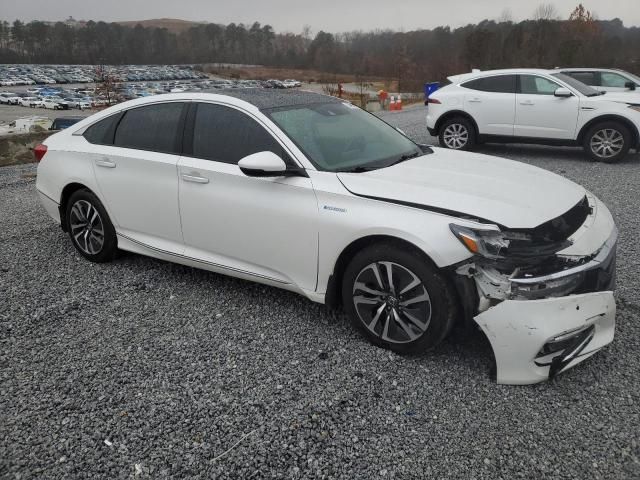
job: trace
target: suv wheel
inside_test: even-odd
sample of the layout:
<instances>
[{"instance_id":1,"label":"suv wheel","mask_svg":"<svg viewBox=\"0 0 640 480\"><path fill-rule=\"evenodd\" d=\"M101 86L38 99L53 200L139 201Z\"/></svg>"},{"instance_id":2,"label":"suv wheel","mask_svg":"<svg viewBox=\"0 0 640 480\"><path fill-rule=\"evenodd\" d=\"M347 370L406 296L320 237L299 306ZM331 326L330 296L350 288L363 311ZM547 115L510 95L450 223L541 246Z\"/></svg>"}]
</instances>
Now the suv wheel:
<instances>
[{"instance_id":1,"label":"suv wheel","mask_svg":"<svg viewBox=\"0 0 640 480\"><path fill-rule=\"evenodd\" d=\"M79 190L72 194L67 204L66 211L66 223L71 241L80 254L90 261L97 263L102 263L110 261L114 258L117 251L117 240L115 230L103 206L97 197L90 190Z\"/></svg>"},{"instance_id":2,"label":"suv wheel","mask_svg":"<svg viewBox=\"0 0 640 480\"><path fill-rule=\"evenodd\" d=\"M343 305L354 326L361 331L368 340L376 345L386 347L398 353L417 353L434 347L442 341L451 329L455 311L453 296L445 279L421 257L391 244L379 244L365 249L355 256L345 271L342 286Z\"/></svg>"},{"instance_id":3,"label":"suv wheel","mask_svg":"<svg viewBox=\"0 0 640 480\"><path fill-rule=\"evenodd\" d=\"M631 146L631 135L627 127L617 122L603 122L590 128L584 138L583 147L585 151L593 160L600 161L607 163L614 163L619 161L626 156Z\"/></svg>"},{"instance_id":4,"label":"suv wheel","mask_svg":"<svg viewBox=\"0 0 640 480\"><path fill-rule=\"evenodd\" d=\"M475 130L470 121L462 117L456 117L446 121L440 129L439 140L441 146L446 148L458 150L470 150L476 145L476 139Z\"/></svg>"}]
</instances>

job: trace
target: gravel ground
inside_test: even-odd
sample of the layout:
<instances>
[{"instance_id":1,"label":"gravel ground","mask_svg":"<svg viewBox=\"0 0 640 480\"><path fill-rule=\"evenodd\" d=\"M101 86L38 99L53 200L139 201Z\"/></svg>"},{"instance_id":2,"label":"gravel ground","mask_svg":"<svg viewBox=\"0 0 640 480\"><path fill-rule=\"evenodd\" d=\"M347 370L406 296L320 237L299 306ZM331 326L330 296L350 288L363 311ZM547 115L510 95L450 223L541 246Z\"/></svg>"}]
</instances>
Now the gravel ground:
<instances>
[{"instance_id":1,"label":"gravel ground","mask_svg":"<svg viewBox=\"0 0 640 480\"><path fill-rule=\"evenodd\" d=\"M578 150L514 146L485 146L482 151L542 166L584 184L610 206L620 226L617 340L600 354L549 383L520 387L496 385L488 376L493 354L482 334L451 338L432 354L414 358L401 357L369 345L344 320L303 298L287 292L130 254L108 265L93 265L81 259L36 201L32 165L0 168L0 478L112 478L172 476L198 478L491 479L544 478L640 479L639 313L640 217L636 211L640 166L636 157L614 167L585 161ZM421 141L426 141L422 107L383 116Z\"/></svg>"}]
</instances>

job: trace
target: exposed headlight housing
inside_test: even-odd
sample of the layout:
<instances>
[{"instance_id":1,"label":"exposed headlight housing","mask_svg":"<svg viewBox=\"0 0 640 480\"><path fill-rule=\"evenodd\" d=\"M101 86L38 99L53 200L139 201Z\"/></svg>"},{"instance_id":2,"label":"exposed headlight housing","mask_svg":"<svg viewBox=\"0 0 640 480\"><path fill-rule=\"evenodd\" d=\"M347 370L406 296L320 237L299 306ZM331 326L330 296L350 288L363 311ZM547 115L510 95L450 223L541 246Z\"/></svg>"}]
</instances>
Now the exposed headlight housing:
<instances>
[{"instance_id":1,"label":"exposed headlight housing","mask_svg":"<svg viewBox=\"0 0 640 480\"><path fill-rule=\"evenodd\" d=\"M474 229L467 227L454 224L450 224L450 229L461 242L471 253L490 259L499 259L504 258L506 252L511 242L513 233L506 234L500 230L488 229ZM522 235L524 241L526 236Z\"/></svg>"}]
</instances>

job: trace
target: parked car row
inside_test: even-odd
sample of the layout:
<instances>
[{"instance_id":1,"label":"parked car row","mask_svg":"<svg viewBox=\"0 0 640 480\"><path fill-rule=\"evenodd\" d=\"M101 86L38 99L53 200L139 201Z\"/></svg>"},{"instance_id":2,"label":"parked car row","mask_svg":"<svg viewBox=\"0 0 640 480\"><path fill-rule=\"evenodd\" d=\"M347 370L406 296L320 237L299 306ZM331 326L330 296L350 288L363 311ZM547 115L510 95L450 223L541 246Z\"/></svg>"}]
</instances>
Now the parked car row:
<instances>
[{"instance_id":1,"label":"parked car row","mask_svg":"<svg viewBox=\"0 0 640 480\"><path fill-rule=\"evenodd\" d=\"M65 90L58 88L35 88L30 89L25 92L0 92L0 104L13 105L34 108L45 108L55 110L62 110L75 109L82 110L101 105L106 105L109 103L99 95L91 95L89 91Z\"/></svg>"},{"instance_id":2,"label":"parked car row","mask_svg":"<svg viewBox=\"0 0 640 480\"><path fill-rule=\"evenodd\" d=\"M103 76L102 67L95 65L0 65L0 86L13 86L79 83L98 82ZM185 80L207 78L206 74L195 71L191 66L148 66L130 65L128 66L104 66L104 72L118 82L174 80Z\"/></svg>"},{"instance_id":3,"label":"parked car row","mask_svg":"<svg viewBox=\"0 0 640 480\"><path fill-rule=\"evenodd\" d=\"M552 145L581 146L592 160L613 163L625 157L630 149L640 149L640 94L635 91L640 84L640 78L620 71L601 69L509 69L470 73L449 77L450 84L430 95L427 100L427 128L432 135L438 137L442 147L460 150L471 150L479 143L487 142L518 143L532 143ZM595 86L584 84L580 79L590 82Z\"/></svg>"}]
</instances>

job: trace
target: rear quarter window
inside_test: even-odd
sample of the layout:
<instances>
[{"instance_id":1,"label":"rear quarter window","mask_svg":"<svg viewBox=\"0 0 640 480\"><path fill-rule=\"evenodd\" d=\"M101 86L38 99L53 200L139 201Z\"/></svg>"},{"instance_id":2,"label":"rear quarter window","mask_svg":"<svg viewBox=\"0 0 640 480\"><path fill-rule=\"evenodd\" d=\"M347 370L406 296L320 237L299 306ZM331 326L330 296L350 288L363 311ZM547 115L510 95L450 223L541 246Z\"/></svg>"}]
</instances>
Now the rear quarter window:
<instances>
[{"instance_id":1,"label":"rear quarter window","mask_svg":"<svg viewBox=\"0 0 640 480\"><path fill-rule=\"evenodd\" d=\"M115 129L118 122L122 115L121 112L110 116L88 127L83 135L86 140L92 144L107 145L112 145Z\"/></svg>"}]
</instances>

